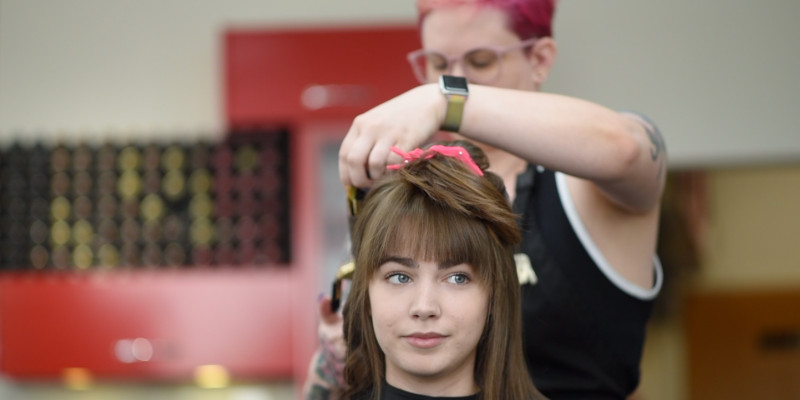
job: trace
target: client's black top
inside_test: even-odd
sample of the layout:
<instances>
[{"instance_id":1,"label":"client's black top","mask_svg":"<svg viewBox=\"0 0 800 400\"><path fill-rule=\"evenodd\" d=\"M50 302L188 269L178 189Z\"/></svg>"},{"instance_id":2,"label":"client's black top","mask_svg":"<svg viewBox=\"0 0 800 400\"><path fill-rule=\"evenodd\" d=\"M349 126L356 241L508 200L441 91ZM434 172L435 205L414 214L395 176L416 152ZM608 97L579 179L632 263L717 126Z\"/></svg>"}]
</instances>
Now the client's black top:
<instances>
[{"instance_id":1,"label":"client's black top","mask_svg":"<svg viewBox=\"0 0 800 400\"><path fill-rule=\"evenodd\" d=\"M380 399L385 400L478 400L478 394L468 396L458 397L435 397L408 392L392 386L385 382L383 382ZM369 394L367 394L360 396L356 396L356 400L366 400L371 398Z\"/></svg>"}]
</instances>

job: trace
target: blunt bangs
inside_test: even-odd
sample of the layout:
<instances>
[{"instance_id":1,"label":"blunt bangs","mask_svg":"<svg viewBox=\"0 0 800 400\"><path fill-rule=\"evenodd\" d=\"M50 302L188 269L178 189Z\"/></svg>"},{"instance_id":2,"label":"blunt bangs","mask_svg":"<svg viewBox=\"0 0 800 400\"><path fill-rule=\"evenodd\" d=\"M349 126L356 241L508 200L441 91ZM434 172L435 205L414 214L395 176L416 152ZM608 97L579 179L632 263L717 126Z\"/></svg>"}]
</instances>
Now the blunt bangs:
<instances>
[{"instance_id":1,"label":"blunt bangs","mask_svg":"<svg viewBox=\"0 0 800 400\"><path fill-rule=\"evenodd\" d=\"M359 265L366 265L370 275L387 259L392 256L404 256L426 261L454 264L466 263L471 266L482 282L491 287L492 270L496 268L496 264L512 253L510 248L503 246L485 222L437 203L420 191L403 189L394 191L388 196L391 200L383 201L372 211L383 216L380 220L373 218L373 225L365 228L362 247L366 249L373 249Z\"/></svg>"}]
</instances>

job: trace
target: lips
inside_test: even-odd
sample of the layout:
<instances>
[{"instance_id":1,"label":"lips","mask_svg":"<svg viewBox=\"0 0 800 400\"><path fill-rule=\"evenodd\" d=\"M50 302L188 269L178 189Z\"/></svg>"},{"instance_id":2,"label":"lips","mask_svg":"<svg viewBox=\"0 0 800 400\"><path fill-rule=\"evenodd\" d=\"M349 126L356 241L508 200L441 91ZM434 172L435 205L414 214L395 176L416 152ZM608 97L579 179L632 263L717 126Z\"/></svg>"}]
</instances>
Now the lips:
<instances>
[{"instance_id":1,"label":"lips","mask_svg":"<svg viewBox=\"0 0 800 400\"><path fill-rule=\"evenodd\" d=\"M434 347L440 345L448 336L433 332L430 333L426 332L427 333L416 333L409 335L403 337L409 344L415 347L425 349Z\"/></svg>"}]
</instances>

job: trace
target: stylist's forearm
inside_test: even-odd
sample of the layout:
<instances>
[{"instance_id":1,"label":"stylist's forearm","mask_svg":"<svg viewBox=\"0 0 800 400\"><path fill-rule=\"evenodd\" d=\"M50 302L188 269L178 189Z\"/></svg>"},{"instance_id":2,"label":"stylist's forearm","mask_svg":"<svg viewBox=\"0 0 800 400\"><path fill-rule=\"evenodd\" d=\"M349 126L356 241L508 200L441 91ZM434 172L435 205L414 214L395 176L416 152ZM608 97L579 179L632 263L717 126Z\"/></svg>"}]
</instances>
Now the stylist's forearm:
<instances>
[{"instance_id":1,"label":"stylist's forearm","mask_svg":"<svg viewBox=\"0 0 800 400\"><path fill-rule=\"evenodd\" d=\"M470 85L470 99L466 103L461 132L466 137L506 150L532 162L572 175L594 180L611 180L621 176L637 154L639 145L627 131L626 123L619 113L594 103L570 97L547 93L512 90L476 85Z\"/></svg>"}]
</instances>

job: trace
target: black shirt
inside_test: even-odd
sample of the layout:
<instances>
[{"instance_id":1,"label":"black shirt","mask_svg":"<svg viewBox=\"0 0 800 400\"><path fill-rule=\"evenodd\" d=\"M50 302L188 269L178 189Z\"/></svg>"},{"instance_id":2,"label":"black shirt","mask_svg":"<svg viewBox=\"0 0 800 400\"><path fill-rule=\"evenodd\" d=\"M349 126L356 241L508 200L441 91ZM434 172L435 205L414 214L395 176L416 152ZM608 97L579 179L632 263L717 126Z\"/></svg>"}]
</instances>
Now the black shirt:
<instances>
[{"instance_id":1,"label":"black shirt","mask_svg":"<svg viewBox=\"0 0 800 400\"><path fill-rule=\"evenodd\" d=\"M388 384L384 384L381 399L386 400L477 400L478 396L477 394L469 396L457 397L434 397L411 393L394 387Z\"/></svg>"},{"instance_id":2,"label":"black shirt","mask_svg":"<svg viewBox=\"0 0 800 400\"><path fill-rule=\"evenodd\" d=\"M528 370L537 388L551 400L590 399L623 399L637 387L639 380L639 367L644 341L646 324L661 283L660 266L654 256L655 286L650 290L632 288L613 276L615 272L600 258L586 249L594 244L585 232L578 233L575 213L567 210L562 199L565 193L559 193L559 178L564 187L564 176L532 165L518 178L514 212L523 216L520 225L523 235L521 250L529 257L537 282L522 284L523 339Z\"/></svg>"},{"instance_id":3,"label":"black shirt","mask_svg":"<svg viewBox=\"0 0 800 400\"><path fill-rule=\"evenodd\" d=\"M478 394L468 396L456 397L435 397L408 392L390 385L384 381L382 385L382 392L380 398L382 400L478 400ZM368 394L357 396L357 400L367 400L372 397Z\"/></svg>"}]
</instances>

